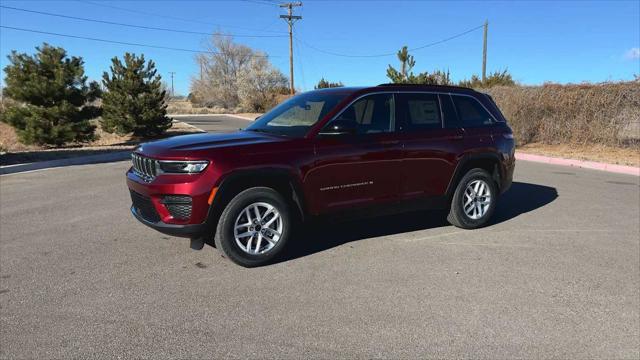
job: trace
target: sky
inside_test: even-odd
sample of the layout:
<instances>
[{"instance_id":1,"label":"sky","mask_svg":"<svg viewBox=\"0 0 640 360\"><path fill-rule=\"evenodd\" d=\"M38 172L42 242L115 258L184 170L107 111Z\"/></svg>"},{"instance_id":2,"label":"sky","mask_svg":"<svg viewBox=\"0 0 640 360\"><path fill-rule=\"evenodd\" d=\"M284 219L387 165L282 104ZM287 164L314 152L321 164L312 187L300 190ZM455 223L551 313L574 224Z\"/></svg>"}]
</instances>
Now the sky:
<instances>
[{"instance_id":1,"label":"sky","mask_svg":"<svg viewBox=\"0 0 640 360\"><path fill-rule=\"evenodd\" d=\"M640 73L640 1L317 1L306 1L294 11L303 18L294 25L294 77L298 91L310 90L322 77L331 81L340 81L349 86L366 86L387 82L386 69L389 64L399 67L395 52L404 45L413 48L431 45L411 52L416 62L414 72L448 69L455 81L482 73L482 27L450 40L488 21L487 72L508 69L516 81L530 86L546 82L571 83L628 80ZM218 31L236 35L235 41L267 53L272 64L288 76L289 70L287 24L278 16L286 12L273 0L224 1L18 1L0 0L0 26L107 40L199 51L203 50L210 33ZM12 50L32 54L37 46L45 42L65 48L70 55L84 58L86 74L93 80L98 80L109 67L112 57L134 52L154 61L163 80L170 84L170 72L174 72L175 94L188 94L191 78L198 75L199 68L194 59L194 52L109 43L0 28L0 64L3 69L8 63L7 56ZM182 33L136 28L57 17L12 9L8 7L103 21L196 32L202 34ZM342 57L331 54L366 55L391 54L377 57Z\"/></svg>"}]
</instances>

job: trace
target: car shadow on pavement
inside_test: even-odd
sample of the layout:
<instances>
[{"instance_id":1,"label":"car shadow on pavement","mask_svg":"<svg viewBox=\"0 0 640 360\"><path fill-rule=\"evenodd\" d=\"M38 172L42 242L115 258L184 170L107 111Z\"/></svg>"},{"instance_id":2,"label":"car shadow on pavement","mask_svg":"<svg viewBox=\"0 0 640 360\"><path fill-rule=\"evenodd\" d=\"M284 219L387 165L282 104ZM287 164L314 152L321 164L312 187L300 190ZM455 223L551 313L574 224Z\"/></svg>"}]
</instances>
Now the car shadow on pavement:
<instances>
[{"instance_id":1,"label":"car shadow on pavement","mask_svg":"<svg viewBox=\"0 0 640 360\"><path fill-rule=\"evenodd\" d=\"M439 210L432 210L428 211L422 211L341 222L323 221L304 225L304 236L298 232L289 246L287 253L277 262L282 262L306 256L359 240L448 226L452 226L446 221L447 211ZM514 182L509 190L500 197L497 208L490 226L510 220L522 214L536 210L554 201L558 196L557 190L552 187L530 183Z\"/></svg>"}]
</instances>

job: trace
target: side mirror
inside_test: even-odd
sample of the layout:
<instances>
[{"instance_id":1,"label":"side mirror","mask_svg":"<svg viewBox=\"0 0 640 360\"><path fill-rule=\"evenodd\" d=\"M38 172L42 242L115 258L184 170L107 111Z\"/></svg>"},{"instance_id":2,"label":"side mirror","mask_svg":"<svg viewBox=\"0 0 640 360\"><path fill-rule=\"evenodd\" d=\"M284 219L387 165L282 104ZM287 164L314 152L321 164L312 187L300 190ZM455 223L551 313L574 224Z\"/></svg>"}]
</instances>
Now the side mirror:
<instances>
[{"instance_id":1,"label":"side mirror","mask_svg":"<svg viewBox=\"0 0 640 360\"><path fill-rule=\"evenodd\" d=\"M356 122L349 120L341 120L339 119L332 122L321 131L319 135L327 136L346 135L352 135L356 133Z\"/></svg>"}]
</instances>

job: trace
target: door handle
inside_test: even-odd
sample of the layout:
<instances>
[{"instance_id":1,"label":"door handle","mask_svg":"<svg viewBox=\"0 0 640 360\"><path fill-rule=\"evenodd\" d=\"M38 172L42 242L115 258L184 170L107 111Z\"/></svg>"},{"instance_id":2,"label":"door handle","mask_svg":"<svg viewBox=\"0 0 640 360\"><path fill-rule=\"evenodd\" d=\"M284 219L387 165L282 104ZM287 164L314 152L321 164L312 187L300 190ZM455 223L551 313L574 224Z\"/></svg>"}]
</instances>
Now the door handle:
<instances>
[{"instance_id":1,"label":"door handle","mask_svg":"<svg viewBox=\"0 0 640 360\"><path fill-rule=\"evenodd\" d=\"M460 141L458 140L463 140L464 136L461 134L456 134L451 137L451 140L455 140Z\"/></svg>"},{"instance_id":2,"label":"door handle","mask_svg":"<svg viewBox=\"0 0 640 360\"><path fill-rule=\"evenodd\" d=\"M388 140L384 141L381 141L380 144L384 146L388 147L399 144L401 142L398 140Z\"/></svg>"}]
</instances>

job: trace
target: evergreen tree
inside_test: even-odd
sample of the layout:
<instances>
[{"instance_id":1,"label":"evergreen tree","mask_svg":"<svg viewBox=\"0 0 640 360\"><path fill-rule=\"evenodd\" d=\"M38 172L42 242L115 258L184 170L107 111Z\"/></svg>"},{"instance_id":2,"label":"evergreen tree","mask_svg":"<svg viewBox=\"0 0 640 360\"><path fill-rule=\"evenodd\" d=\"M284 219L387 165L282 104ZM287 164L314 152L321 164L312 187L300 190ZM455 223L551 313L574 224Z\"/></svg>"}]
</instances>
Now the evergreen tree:
<instances>
[{"instance_id":1,"label":"evergreen tree","mask_svg":"<svg viewBox=\"0 0 640 360\"><path fill-rule=\"evenodd\" d=\"M10 64L4 68L6 76L4 95L16 101L1 112L0 119L16 128L20 141L26 144L53 145L59 146L69 142L76 142L93 140L95 128L88 120L95 117L100 113L98 107L87 105L100 95L100 89L96 82L87 83L87 78L84 74L83 60L79 57L68 57L65 49L44 43L41 47L36 47L36 54L32 56L14 51L8 57Z\"/></svg>"},{"instance_id":2,"label":"evergreen tree","mask_svg":"<svg viewBox=\"0 0 640 360\"><path fill-rule=\"evenodd\" d=\"M159 135L168 129L171 125L171 119L166 116L166 93L163 89L161 78L157 73L154 62L150 60L145 64L144 54L138 57L134 54L126 53L124 57L124 63L116 57L112 58L111 77L106 71L103 75L103 84L106 90L103 96L103 113L101 121L102 128L108 132L114 132L120 135L131 133L136 136L151 137Z\"/></svg>"},{"instance_id":3,"label":"evergreen tree","mask_svg":"<svg viewBox=\"0 0 640 360\"><path fill-rule=\"evenodd\" d=\"M332 88L337 87L342 87L345 85L341 82L335 82L337 83L327 81L323 78L321 78L317 85L314 86L314 89Z\"/></svg>"}]
</instances>

